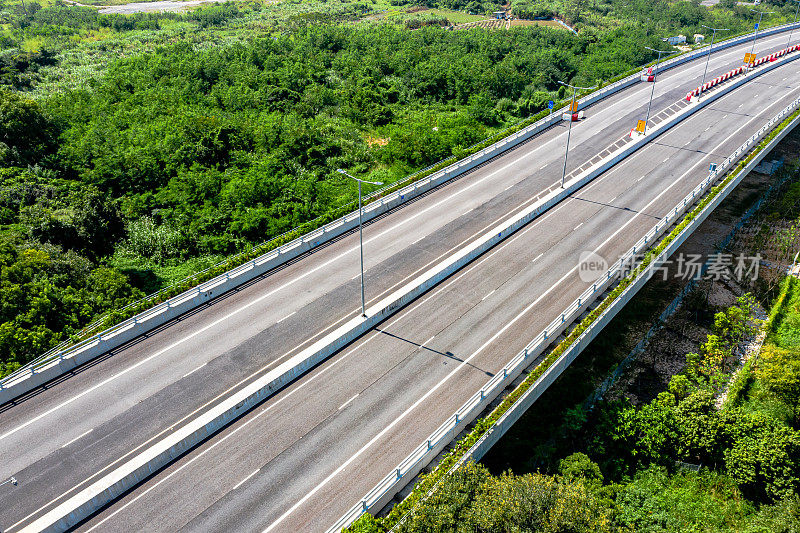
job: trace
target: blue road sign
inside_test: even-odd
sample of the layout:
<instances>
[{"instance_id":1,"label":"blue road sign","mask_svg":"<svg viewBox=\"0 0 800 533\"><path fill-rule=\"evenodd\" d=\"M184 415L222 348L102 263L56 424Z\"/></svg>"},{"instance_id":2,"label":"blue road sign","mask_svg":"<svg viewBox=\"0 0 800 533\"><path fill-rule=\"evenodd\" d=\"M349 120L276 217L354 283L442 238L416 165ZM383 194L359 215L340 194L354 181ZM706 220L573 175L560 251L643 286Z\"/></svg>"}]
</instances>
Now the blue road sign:
<instances>
[{"instance_id":1,"label":"blue road sign","mask_svg":"<svg viewBox=\"0 0 800 533\"><path fill-rule=\"evenodd\" d=\"M714 172L716 170L717 166L715 163L711 163L709 166L709 172Z\"/></svg>"},{"instance_id":2,"label":"blue road sign","mask_svg":"<svg viewBox=\"0 0 800 533\"><path fill-rule=\"evenodd\" d=\"M550 100L549 102L548 100L548 109L553 109L554 107L554 101Z\"/></svg>"},{"instance_id":3,"label":"blue road sign","mask_svg":"<svg viewBox=\"0 0 800 533\"><path fill-rule=\"evenodd\" d=\"M755 29L757 30L759 26L759 25L757 22L754 26L754 30Z\"/></svg>"}]
</instances>

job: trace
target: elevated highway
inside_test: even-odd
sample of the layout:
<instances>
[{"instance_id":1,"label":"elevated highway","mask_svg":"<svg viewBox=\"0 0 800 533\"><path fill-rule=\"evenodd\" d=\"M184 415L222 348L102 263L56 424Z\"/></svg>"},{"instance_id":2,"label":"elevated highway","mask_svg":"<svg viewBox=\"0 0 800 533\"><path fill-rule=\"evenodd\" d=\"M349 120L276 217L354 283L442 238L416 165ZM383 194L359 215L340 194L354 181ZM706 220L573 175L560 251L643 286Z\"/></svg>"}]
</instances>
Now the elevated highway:
<instances>
[{"instance_id":1,"label":"elevated highway","mask_svg":"<svg viewBox=\"0 0 800 533\"><path fill-rule=\"evenodd\" d=\"M293 531L325 529L480 386L586 286L574 274L580 252L591 249L610 259L625 249L704 177L709 162L724 157L800 91L799 61L759 77L682 122L362 338L145 483L83 526L87 529L265 529ZM234 292L84 368L51 387L3 407L0 417L0 479L14 474L20 485L0 488L1 528L16 532L167 432L173 431L215 402L226 397L359 312L357 236L348 235L308 256ZM375 301L423 269L464 246L496 222L520 210L559 183L565 128L557 126L455 181L370 224L365 233L368 300ZM651 86L638 84L586 110L589 118L573 127L569 168L577 168L642 117ZM671 105L699 82L705 63L697 61L662 74L656 87L655 110ZM738 65L747 45L713 54L710 73ZM759 42L760 54L784 46L784 34Z\"/></svg>"}]
</instances>

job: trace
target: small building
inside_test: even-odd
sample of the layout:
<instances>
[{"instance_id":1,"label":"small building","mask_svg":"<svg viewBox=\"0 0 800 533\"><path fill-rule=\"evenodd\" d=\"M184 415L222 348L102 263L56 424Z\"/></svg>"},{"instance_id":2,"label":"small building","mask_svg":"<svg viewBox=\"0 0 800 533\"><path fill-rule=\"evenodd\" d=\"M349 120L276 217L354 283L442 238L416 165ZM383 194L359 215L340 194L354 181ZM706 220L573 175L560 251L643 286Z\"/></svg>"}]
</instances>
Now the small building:
<instances>
[{"instance_id":1,"label":"small building","mask_svg":"<svg viewBox=\"0 0 800 533\"><path fill-rule=\"evenodd\" d=\"M703 43L705 40L705 38L703 34L694 34L693 39L694 39L694 43L697 44Z\"/></svg>"},{"instance_id":2,"label":"small building","mask_svg":"<svg viewBox=\"0 0 800 533\"><path fill-rule=\"evenodd\" d=\"M504 11L497 11L493 13L495 19L500 20L504 20L506 17L506 12Z\"/></svg>"},{"instance_id":3,"label":"small building","mask_svg":"<svg viewBox=\"0 0 800 533\"><path fill-rule=\"evenodd\" d=\"M684 44L686 43L686 36L684 35L678 35L676 36L670 37L662 40L664 41L671 45Z\"/></svg>"}]
</instances>

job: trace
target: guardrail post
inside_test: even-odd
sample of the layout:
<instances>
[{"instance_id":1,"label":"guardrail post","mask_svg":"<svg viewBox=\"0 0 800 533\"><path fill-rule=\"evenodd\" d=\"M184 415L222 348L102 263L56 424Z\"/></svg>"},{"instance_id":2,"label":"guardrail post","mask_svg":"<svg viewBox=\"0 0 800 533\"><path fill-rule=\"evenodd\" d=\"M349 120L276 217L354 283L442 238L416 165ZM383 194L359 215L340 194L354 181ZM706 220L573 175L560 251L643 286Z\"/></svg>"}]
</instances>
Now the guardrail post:
<instances>
[{"instance_id":1,"label":"guardrail post","mask_svg":"<svg viewBox=\"0 0 800 533\"><path fill-rule=\"evenodd\" d=\"M459 417L459 413L456 413L455 416L455 425L456 425L460 422Z\"/></svg>"},{"instance_id":2,"label":"guardrail post","mask_svg":"<svg viewBox=\"0 0 800 533\"><path fill-rule=\"evenodd\" d=\"M397 468L396 471L396 477L398 480L402 477L400 468Z\"/></svg>"},{"instance_id":3,"label":"guardrail post","mask_svg":"<svg viewBox=\"0 0 800 533\"><path fill-rule=\"evenodd\" d=\"M480 401L483 401L485 398L485 392L483 388L481 388L480 393Z\"/></svg>"},{"instance_id":4,"label":"guardrail post","mask_svg":"<svg viewBox=\"0 0 800 533\"><path fill-rule=\"evenodd\" d=\"M577 306L580 307L581 307L582 303L581 300L583 300L579 297L577 301ZM610 279L610 272L609 270L608 276ZM527 353L527 348L526 350L526 355Z\"/></svg>"},{"instance_id":5,"label":"guardrail post","mask_svg":"<svg viewBox=\"0 0 800 533\"><path fill-rule=\"evenodd\" d=\"M367 512L368 508L366 499L361 501L362 507L363 512Z\"/></svg>"},{"instance_id":6,"label":"guardrail post","mask_svg":"<svg viewBox=\"0 0 800 533\"><path fill-rule=\"evenodd\" d=\"M432 449L432 446L431 439L428 439L427 442L427 449L430 450Z\"/></svg>"},{"instance_id":7,"label":"guardrail post","mask_svg":"<svg viewBox=\"0 0 800 533\"><path fill-rule=\"evenodd\" d=\"M508 377L508 371L507 367L504 367L503 370L503 377L504 379Z\"/></svg>"}]
</instances>

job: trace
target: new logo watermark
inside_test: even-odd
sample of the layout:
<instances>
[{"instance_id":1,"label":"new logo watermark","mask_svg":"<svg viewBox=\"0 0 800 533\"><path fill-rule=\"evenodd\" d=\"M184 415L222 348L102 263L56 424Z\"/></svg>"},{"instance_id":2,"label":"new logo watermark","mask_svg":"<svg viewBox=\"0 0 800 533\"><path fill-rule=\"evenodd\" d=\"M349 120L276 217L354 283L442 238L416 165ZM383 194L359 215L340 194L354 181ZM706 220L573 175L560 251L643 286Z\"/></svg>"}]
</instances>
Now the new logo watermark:
<instances>
[{"instance_id":1,"label":"new logo watermark","mask_svg":"<svg viewBox=\"0 0 800 533\"><path fill-rule=\"evenodd\" d=\"M578 268L578 275L583 282L590 283L594 281L602 274L608 270L608 264L604 258L592 251L585 251L580 253L580 258Z\"/></svg>"}]
</instances>

